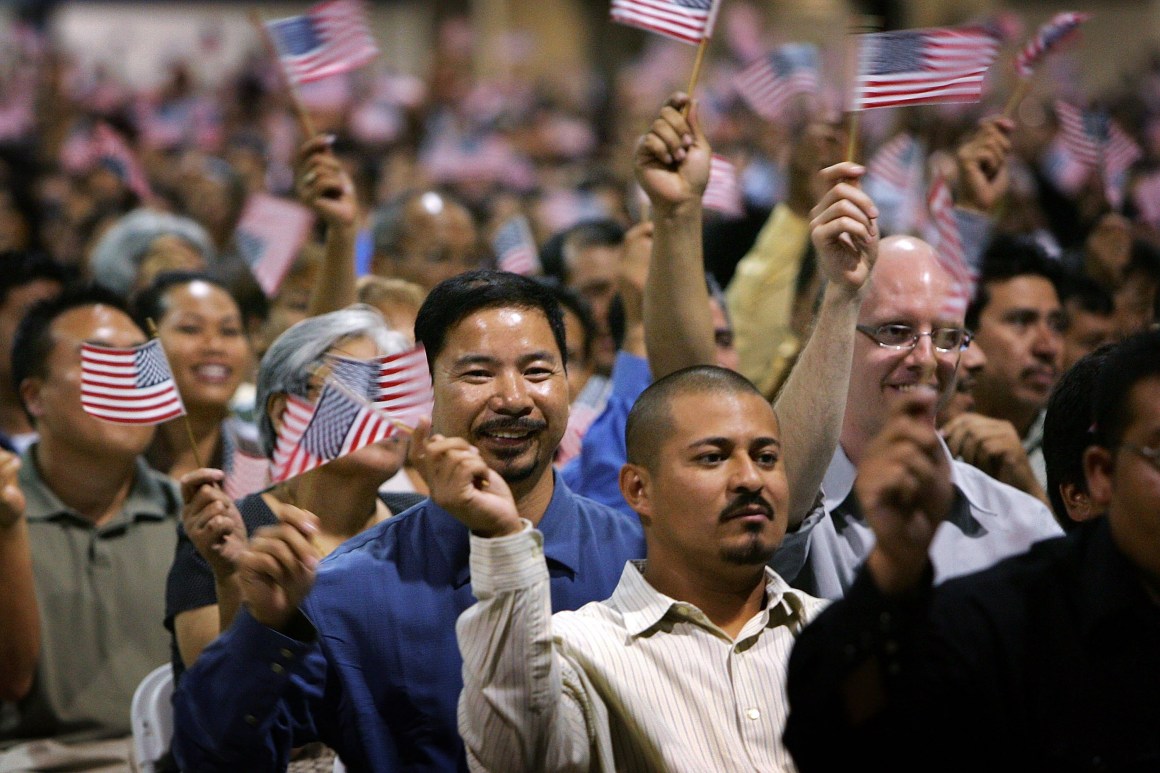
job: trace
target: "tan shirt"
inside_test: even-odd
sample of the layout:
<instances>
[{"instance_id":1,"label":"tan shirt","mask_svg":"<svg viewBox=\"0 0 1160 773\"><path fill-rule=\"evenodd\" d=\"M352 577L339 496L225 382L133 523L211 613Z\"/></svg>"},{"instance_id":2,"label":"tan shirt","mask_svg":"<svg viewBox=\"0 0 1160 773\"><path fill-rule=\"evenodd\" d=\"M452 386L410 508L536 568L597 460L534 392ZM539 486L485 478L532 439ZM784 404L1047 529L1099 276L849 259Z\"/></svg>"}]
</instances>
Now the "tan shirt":
<instances>
[{"instance_id":1,"label":"tan shirt","mask_svg":"<svg viewBox=\"0 0 1160 773\"><path fill-rule=\"evenodd\" d=\"M119 517L97 528L69 508L41 481L34 458L35 445L24 454L18 480L25 494L34 577L41 618L41 650L33 690L19 705L0 703L0 749L26 740L50 737L67 742L126 736L131 732L129 718L131 697L141 679L153 668L170 660L169 637L163 626L165 582L174 554L181 497L174 482L138 461L136 479Z\"/></svg>"}]
</instances>

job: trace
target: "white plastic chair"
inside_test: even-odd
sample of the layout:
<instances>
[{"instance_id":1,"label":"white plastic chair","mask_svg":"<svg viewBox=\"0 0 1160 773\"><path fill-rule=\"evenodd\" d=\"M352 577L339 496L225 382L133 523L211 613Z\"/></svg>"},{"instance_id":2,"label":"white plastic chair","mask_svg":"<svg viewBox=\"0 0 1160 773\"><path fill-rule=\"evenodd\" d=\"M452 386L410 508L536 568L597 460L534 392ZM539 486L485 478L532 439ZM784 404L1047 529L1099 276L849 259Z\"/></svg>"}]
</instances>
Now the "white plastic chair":
<instances>
[{"instance_id":1,"label":"white plastic chair","mask_svg":"<svg viewBox=\"0 0 1160 773\"><path fill-rule=\"evenodd\" d=\"M171 700L174 685L171 665L167 663L151 671L141 682L135 691L131 704L131 722L134 754L140 773L154 773L157 761L168 751L173 730L173 714Z\"/></svg>"}]
</instances>

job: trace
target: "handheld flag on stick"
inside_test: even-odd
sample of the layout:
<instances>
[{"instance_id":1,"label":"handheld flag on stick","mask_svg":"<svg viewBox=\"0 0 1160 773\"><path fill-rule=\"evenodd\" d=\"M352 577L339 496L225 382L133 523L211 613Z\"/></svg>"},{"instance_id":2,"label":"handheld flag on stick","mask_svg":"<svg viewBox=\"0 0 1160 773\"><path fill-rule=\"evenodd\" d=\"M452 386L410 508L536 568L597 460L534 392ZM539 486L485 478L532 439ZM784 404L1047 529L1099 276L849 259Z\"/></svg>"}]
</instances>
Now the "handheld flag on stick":
<instances>
[{"instance_id":1,"label":"handheld flag on stick","mask_svg":"<svg viewBox=\"0 0 1160 773\"><path fill-rule=\"evenodd\" d=\"M272 482L281 482L321 466L395 434L396 430L389 419L335 381L328 379L317 402L313 405L295 396L288 397L276 443L272 468Z\"/></svg>"},{"instance_id":2,"label":"handheld flag on stick","mask_svg":"<svg viewBox=\"0 0 1160 773\"><path fill-rule=\"evenodd\" d=\"M711 37L720 0L612 0L611 19L621 24L657 33L675 40L697 46Z\"/></svg>"},{"instance_id":3,"label":"handheld flag on stick","mask_svg":"<svg viewBox=\"0 0 1160 773\"><path fill-rule=\"evenodd\" d=\"M154 339L140 346L129 348L115 348L86 343L82 344L82 369L81 402L86 413L107 421L118 423L155 425L186 414L170 368L159 340Z\"/></svg>"},{"instance_id":4,"label":"handheld flag on stick","mask_svg":"<svg viewBox=\"0 0 1160 773\"><path fill-rule=\"evenodd\" d=\"M496 231L492 240L492 246L496 256L498 269L527 276L540 273L540 265L538 253L527 219L520 214L505 221Z\"/></svg>"},{"instance_id":5,"label":"handheld flag on stick","mask_svg":"<svg viewBox=\"0 0 1160 773\"><path fill-rule=\"evenodd\" d=\"M998 54L998 40L987 27L975 26L917 29L863 34L859 36L857 73L851 95L850 110L857 111L876 108L952 102L975 102L981 98L984 75Z\"/></svg>"},{"instance_id":6,"label":"handheld flag on stick","mask_svg":"<svg viewBox=\"0 0 1160 773\"><path fill-rule=\"evenodd\" d=\"M431 417L433 401L433 387L425 349L421 344L409 350L381 358L373 402L375 406L403 424L412 428L421 418Z\"/></svg>"},{"instance_id":7,"label":"handheld flag on stick","mask_svg":"<svg viewBox=\"0 0 1160 773\"><path fill-rule=\"evenodd\" d=\"M818 52L815 46L808 44L786 44L755 61L736 77L735 84L738 92L754 111L763 118L772 122L784 120L786 108L795 95L813 93L818 89Z\"/></svg>"},{"instance_id":8,"label":"handheld flag on stick","mask_svg":"<svg viewBox=\"0 0 1160 773\"><path fill-rule=\"evenodd\" d=\"M1090 14L1071 12L1058 13L1038 29L1035 35L1015 57L1015 69L1020 79L1003 112L1004 116L1011 117L1030 87L1030 80L1037 66L1054 48L1077 32L1080 25L1091 18Z\"/></svg>"},{"instance_id":9,"label":"handheld flag on stick","mask_svg":"<svg viewBox=\"0 0 1160 773\"><path fill-rule=\"evenodd\" d=\"M378 49L370 33L363 5L356 0L329 0L311 7L306 14L267 21L266 25L287 79L295 86L351 71L367 64L377 56Z\"/></svg>"},{"instance_id":10,"label":"handheld flag on stick","mask_svg":"<svg viewBox=\"0 0 1160 773\"><path fill-rule=\"evenodd\" d=\"M1059 137L1062 148L1073 161L1089 172L1096 169L1101 171L1107 198L1112 207L1118 209L1123 202L1124 192L1128 170L1143 154L1138 144L1113 122L1106 113L1098 111L1084 111L1063 101L1057 101L1055 106L1060 125Z\"/></svg>"},{"instance_id":11,"label":"handheld flag on stick","mask_svg":"<svg viewBox=\"0 0 1160 773\"><path fill-rule=\"evenodd\" d=\"M238 251L247 264L267 298L275 295L307 237L314 221L314 214L307 208L291 200L279 198L262 193L253 193L247 199L235 231L235 241Z\"/></svg>"},{"instance_id":12,"label":"handheld flag on stick","mask_svg":"<svg viewBox=\"0 0 1160 773\"><path fill-rule=\"evenodd\" d=\"M949 187L941 174L936 174L932 180L927 199L930 218L927 240L934 248L939 262L952 278L951 292L944 298L942 313L954 317L960 317L965 313L977 283L977 275L967 262L963 243L953 209L953 202Z\"/></svg>"},{"instance_id":13,"label":"handheld flag on stick","mask_svg":"<svg viewBox=\"0 0 1160 773\"><path fill-rule=\"evenodd\" d=\"M729 217L741 217L744 213L743 201L735 167L729 160L722 156L713 153L711 160L709 178L702 200L704 208L717 211Z\"/></svg>"}]
</instances>

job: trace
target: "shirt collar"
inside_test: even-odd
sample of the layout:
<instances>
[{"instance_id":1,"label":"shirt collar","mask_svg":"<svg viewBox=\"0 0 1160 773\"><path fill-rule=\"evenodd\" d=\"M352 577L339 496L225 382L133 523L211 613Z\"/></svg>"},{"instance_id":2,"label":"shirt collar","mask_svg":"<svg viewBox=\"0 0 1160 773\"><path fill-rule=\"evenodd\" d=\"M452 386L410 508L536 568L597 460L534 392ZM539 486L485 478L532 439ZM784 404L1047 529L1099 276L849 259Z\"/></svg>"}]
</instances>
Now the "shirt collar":
<instances>
[{"instance_id":1,"label":"shirt collar","mask_svg":"<svg viewBox=\"0 0 1160 773\"><path fill-rule=\"evenodd\" d=\"M555 564L563 567L574 576L580 566L580 531L577 527L577 505L575 496L553 469L552 473L554 481L553 494L537 528L543 536L543 551L549 565ZM432 511L432 520L439 532L436 542L450 565L455 568L455 583L457 588L470 581L469 557L470 553L469 532L453 516L429 499L428 504Z\"/></svg>"},{"instance_id":2,"label":"shirt collar","mask_svg":"<svg viewBox=\"0 0 1160 773\"><path fill-rule=\"evenodd\" d=\"M634 638L649 631L667 617L693 622L716 632L721 632L696 606L670 598L654 589L643 577L646 560L627 561L617 586L606 604L620 613L627 633ZM794 591L771 568L765 567L765 596L761 616L761 628L767 627L775 610L781 612L774 617L774 623L796 625L798 631L804 624L804 607Z\"/></svg>"},{"instance_id":3,"label":"shirt collar","mask_svg":"<svg viewBox=\"0 0 1160 773\"><path fill-rule=\"evenodd\" d=\"M1039 412L1022 440L1022 446L1025 452L1029 454L1033 451L1042 447L1043 443L1044 427L1046 412L1046 408L1042 408Z\"/></svg>"},{"instance_id":4,"label":"shirt collar","mask_svg":"<svg viewBox=\"0 0 1160 773\"><path fill-rule=\"evenodd\" d=\"M122 505L120 517L101 527L102 530L140 520L163 520L172 516L177 511L178 503L174 487L148 466L140 456L135 461L134 480L128 495ZM35 453L37 445L33 445L24 453L19 478L22 489L25 493L27 520L32 522L53 520L63 515L86 523L90 522L65 504L40 476Z\"/></svg>"},{"instance_id":5,"label":"shirt collar","mask_svg":"<svg viewBox=\"0 0 1160 773\"><path fill-rule=\"evenodd\" d=\"M856 467L839 444L823 479L822 486L823 502L826 512L832 512L844 502L851 492L857 473ZM964 476L945 443L940 436L939 443L950 464L952 485L967 501L972 510L991 513L990 508L983 505L974 481Z\"/></svg>"}]
</instances>

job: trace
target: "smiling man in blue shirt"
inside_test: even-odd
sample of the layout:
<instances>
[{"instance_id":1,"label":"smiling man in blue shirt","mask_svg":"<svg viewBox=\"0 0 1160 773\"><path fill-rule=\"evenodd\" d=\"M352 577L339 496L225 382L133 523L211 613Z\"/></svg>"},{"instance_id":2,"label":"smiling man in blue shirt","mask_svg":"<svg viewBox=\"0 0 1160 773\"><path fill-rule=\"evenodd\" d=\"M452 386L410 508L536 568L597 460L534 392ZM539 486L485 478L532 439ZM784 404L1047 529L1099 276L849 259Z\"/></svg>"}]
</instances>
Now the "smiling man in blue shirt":
<instances>
[{"instance_id":1,"label":"smiling man in blue shirt","mask_svg":"<svg viewBox=\"0 0 1160 773\"><path fill-rule=\"evenodd\" d=\"M316 569L309 537L315 527L313 515L288 507L281 524L256 534L239 570L245 607L231 629L205 651L183 679L175 696L174 752L185 770L283 770L293 747L319 739L336 749L349 770L448 770L466 767L455 720L462 665L455 638L454 621L474 601L470 588L468 531L439 506L427 501L347 542ZM551 463L568 418L562 318L549 292L529 279L508 273L472 271L436 286L419 313L415 332L430 356L435 394L432 424L442 434L467 438L513 490L520 513L544 533L554 609L572 609L612 594L626 561L644 555L639 521L573 494L553 474Z\"/></svg>"}]
</instances>

